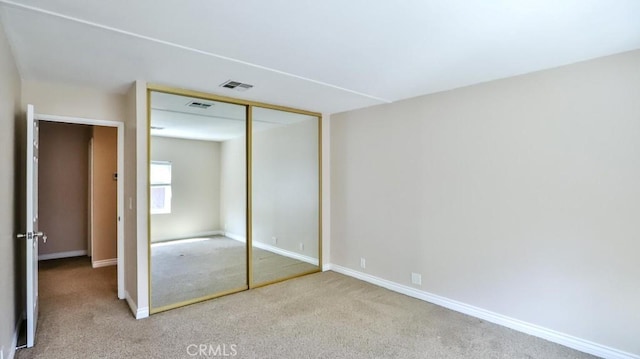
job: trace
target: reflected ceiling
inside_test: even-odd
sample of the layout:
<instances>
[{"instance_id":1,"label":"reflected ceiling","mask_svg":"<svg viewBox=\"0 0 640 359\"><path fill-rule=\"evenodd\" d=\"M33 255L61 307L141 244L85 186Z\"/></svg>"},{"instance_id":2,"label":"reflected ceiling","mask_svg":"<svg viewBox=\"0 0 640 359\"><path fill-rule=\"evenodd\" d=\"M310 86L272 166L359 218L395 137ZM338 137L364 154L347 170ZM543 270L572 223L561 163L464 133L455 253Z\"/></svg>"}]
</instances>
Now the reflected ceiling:
<instances>
[{"instance_id":1,"label":"reflected ceiling","mask_svg":"<svg viewBox=\"0 0 640 359\"><path fill-rule=\"evenodd\" d=\"M151 135L156 136L215 141L224 141L245 135L245 106L158 92L151 92ZM254 108L253 125L253 131L263 131L306 120L314 117L298 114L276 111L266 111L259 108Z\"/></svg>"}]
</instances>

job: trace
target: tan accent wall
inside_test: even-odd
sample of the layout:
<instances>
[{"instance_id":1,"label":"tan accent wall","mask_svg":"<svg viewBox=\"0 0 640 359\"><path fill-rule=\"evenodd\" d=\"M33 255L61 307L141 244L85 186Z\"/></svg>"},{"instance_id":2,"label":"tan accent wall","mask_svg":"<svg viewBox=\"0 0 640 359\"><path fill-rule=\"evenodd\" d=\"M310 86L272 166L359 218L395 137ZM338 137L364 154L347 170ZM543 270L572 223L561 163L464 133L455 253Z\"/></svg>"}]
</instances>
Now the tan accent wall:
<instances>
[{"instance_id":1,"label":"tan accent wall","mask_svg":"<svg viewBox=\"0 0 640 359\"><path fill-rule=\"evenodd\" d=\"M117 128L95 126L93 130L93 165L92 176L93 182L92 189L93 193L92 198L92 262L113 259L117 258L117 181L113 178L117 170Z\"/></svg>"},{"instance_id":2,"label":"tan accent wall","mask_svg":"<svg viewBox=\"0 0 640 359\"><path fill-rule=\"evenodd\" d=\"M640 224L640 50L535 73L331 116L331 262L411 287L411 272L422 273L422 285L418 289L563 333L640 355L640 260ZM366 269L360 268L360 257L366 257Z\"/></svg>"},{"instance_id":3,"label":"tan accent wall","mask_svg":"<svg viewBox=\"0 0 640 359\"><path fill-rule=\"evenodd\" d=\"M23 258L22 242L17 241L15 236L19 230L23 230L24 224L20 224L16 227L15 219L22 217L15 211L22 212L22 207L17 203L22 201L19 183L22 179L19 173L23 159L20 155L21 146L18 139L25 133L21 128L26 121L23 117L20 105L21 87L20 77L2 26L0 23L0 319L0 347L3 351L1 355L7 359L11 350L12 341L16 328L16 324L20 317L24 307L22 295L23 287L23 262L18 258Z\"/></svg>"},{"instance_id":4,"label":"tan accent wall","mask_svg":"<svg viewBox=\"0 0 640 359\"><path fill-rule=\"evenodd\" d=\"M40 121L39 195L39 229L48 236L47 243L40 242L39 249L39 255L55 254L65 252L87 251L88 218L87 214L88 178L88 156L87 147L92 131L90 126Z\"/></svg>"}]
</instances>

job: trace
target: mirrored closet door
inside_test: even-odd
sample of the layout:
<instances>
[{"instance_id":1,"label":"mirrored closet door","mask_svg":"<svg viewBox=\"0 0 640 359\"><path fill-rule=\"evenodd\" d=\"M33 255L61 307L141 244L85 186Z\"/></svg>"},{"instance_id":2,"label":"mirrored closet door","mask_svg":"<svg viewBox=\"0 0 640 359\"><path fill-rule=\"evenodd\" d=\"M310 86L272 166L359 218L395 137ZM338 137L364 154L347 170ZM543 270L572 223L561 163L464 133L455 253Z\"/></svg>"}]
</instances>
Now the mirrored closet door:
<instances>
[{"instance_id":1,"label":"mirrored closet door","mask_svg":"<svg viewBox=\"0 0 640 359\"><path fill-rule=\"evenodd\" d=\"M320 216L319 118L315 116L253 106L252 111L252 202L252 286L258 286L283 280L319 270Z\"/></svg>"},{"instance_id":2,"label":"mirrored closet door","mask_svg":"<svg viewBox=\"0 0 640 359\"><path fill-rule=\"evenodd\" d=\"M150 91L150 179L150 298L153 311L161 311L226 294L248 289L246 231L246 150L247 106L161 92Z\"/></svg>"},{"instance_id":3,"label":"mirrored closet door","mask_svg":"<svg viewBox=\"0 0 640 359\"><path fill-rule=\"evenodd\" d=\"M319 271L321 259L320 233L321 223L321 179L320 117L315 113L187 91L157 87L149 89L149 170L150 294L151 314Z\"/></svg>"}]
</instances>

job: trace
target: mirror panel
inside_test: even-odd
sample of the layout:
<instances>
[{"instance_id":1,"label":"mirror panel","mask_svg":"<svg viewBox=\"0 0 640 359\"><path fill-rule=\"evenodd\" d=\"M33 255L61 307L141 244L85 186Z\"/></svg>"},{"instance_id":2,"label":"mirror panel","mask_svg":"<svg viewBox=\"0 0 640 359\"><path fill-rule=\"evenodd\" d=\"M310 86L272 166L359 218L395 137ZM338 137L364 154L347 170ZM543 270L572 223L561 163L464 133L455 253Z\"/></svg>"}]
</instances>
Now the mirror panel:
<instances>
[{"instance_id":1,"label":"mirror panel","mask_svg":"<svg viewBox=\"0 0 640 359\"><path fill-rule=\"evenodd\" d=\"M151 309L161 310L247 289L246 206L246 106L222 102L151 91L150 96L150 245Z\"/></svg>"},{"instance_id":2,"label":"mirror panel","mask_svg":"<svg viewBox=\"0 0 640 359\"><path fill-rule=\"evenodd\" d=\"M252 220L252 286L257 286L285 279L319 270L319 188L320 184L319 157L319 117L253 106L252 111Z\"/></svg>"}]
</instances>

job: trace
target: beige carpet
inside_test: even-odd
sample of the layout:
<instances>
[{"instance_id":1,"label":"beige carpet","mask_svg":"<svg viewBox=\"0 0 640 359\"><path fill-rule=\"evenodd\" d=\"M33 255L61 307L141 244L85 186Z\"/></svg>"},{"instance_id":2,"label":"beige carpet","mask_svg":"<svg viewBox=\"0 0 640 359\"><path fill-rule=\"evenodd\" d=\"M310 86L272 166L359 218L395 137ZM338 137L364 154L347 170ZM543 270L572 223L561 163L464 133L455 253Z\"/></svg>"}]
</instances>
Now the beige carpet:
<instances>
[{"instance_id":1,"label":"beige carpet","mask_svg":"<svg viewBox=\"0 0 640 359\"><path fill-rule=\"evenodd\" d=\"M172 304L203 297L247 286L245 243L239 242L223 236L216 236L204 240L192 241L188 240L165 242L152 246L151 256L151 267L152 279L151 283L152 307L156 308ZM314 270L316 266L254 247L253 252L254 264L254 283L260 283L271 281Z\"/></svg>"},{"instance_id":2,"label":"beige carpet","mask_svg":"<svg viewBox=\"0 0 640 359\"><path fill-rule=\"evenodd\" d=\"M125 302L116 299L116 267L91 269L88 259L72 259L43 262L41 274L41 308L39 329L35 348L18 350L17 359L38 358L54 359L65 358L215 358L223 355L190 355L198 345L232 354L235 348L236 358L477 358L593 358L577 351L408 297L332 272L319 273L166 312L138 321L133 318Z\"/></svg>"}]
</instances>

